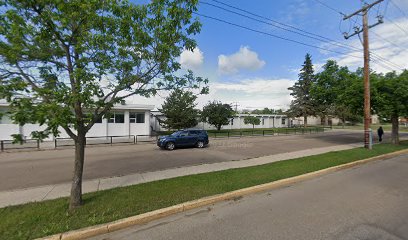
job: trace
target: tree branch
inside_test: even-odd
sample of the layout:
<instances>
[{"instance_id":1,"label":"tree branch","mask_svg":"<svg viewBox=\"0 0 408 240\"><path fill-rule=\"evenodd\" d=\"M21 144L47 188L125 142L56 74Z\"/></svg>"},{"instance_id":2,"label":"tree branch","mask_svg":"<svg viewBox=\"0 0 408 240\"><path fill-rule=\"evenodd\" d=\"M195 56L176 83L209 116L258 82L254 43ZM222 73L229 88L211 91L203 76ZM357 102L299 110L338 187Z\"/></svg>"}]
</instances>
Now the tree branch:
<instances>
[{"instance_id":1,"label":"tree branch","mask_svg":"<svg viewBox=\"0 0 408 240\"><path fill-rule=\"evenodd\" d=\"M17 61L16 64L15 64L17 68L18 69L20 74L18 75L21 75L32 87L35 91L38 91L40 89L36 83L31 79L29 75L25 73L19 65Z\"/></svg>"},{"instance_id":2,"label":"tree branch","mask_svg":"<svg viewBox=\"0 0 408 240\"><path fill-rule=\"evenodd\" d=\"M61 126L67 133L74 141L77 141L77 135L74 134L71 129L67 126Z\"/></svg>"}]
</instances>

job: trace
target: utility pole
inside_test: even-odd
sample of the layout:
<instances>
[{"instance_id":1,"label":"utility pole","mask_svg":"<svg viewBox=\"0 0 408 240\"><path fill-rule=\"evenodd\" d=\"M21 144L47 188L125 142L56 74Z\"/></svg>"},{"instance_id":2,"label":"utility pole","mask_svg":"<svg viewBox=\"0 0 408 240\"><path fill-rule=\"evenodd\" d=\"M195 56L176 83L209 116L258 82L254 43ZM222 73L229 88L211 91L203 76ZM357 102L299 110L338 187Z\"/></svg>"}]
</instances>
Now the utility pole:
<instances>
[{"instance_id":1,"label":"utility pole","mask_svg":"<svg viewBox=\"0 0 408 240\"><path fill-rule=\"evenodd\" d=\"M363 32L364 61L364 147L368 149L372 149L372 132L370 128L371 120L371 114L370 91L370 72L369 63L370 59L369 44L369 29L383 23L383 20L381 16L378 16L378 21L376 24L369 26L368 21L368 11L374 6L384 1L385 0L378 0L371 4L364 4L363 8L347 16L344 16L343 20L346 20L356 15L362 15L363 19L363 29L355 28L355 32L351 35L346 34L345 32L344 37L347 39L355 35L357 35Z\"/></svg>"},{"instance_id":2,"label":"utility pole","mask_svg":"<svg viewBox=\"0 0 408 240\"><path fill-rule=\"evenodd\" d=\"M235 112L237 113L238 112L237 107L241 105L238 104L238 102L234 102L230 104L231 106L235 107Z\"/></svg>"}]
</instances>

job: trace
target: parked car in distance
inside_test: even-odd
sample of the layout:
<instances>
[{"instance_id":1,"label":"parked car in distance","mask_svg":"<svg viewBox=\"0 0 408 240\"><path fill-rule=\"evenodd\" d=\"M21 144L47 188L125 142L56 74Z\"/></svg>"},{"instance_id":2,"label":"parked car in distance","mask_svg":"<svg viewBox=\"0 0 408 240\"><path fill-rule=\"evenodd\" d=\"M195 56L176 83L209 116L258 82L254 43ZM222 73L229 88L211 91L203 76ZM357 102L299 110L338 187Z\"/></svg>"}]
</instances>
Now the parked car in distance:
<instances>
[{"instance_id":1,"label":"parked car in distance","mask_svg":"<svg viewBox=\"0 0 408 240\"><path fill-rule=\"evenodd\" d=\"M166 136L162 136L158 138L157 144L160 148L170 150L174 150L175 148L182 147L193 147L202 148L208 145L209 141L207 132L204 130L199 130L194 129L190 130L183 130L175 132L173 134Z\"/></svg>"}]
</instances>

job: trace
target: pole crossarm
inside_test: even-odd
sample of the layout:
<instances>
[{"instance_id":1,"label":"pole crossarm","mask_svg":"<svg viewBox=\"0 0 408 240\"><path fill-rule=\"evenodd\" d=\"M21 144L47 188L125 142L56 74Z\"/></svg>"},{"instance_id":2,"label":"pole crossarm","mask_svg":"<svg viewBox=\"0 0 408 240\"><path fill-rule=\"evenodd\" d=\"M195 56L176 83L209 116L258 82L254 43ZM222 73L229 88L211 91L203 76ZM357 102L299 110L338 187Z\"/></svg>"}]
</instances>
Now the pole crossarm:
<instances>
[{"instance_id":1,"label":"pole crossarm","mask_svg":"<svg viewBox=\"0 0 408 240\"><path fill-rule=\"evenodd\" d=\"M345 16L344 16L343 20L346 20L362 12L367 11L372 7L378 4L379 3L383 2L385 0L379 0L375 1L376 2L370 4L366 4L364 7L359 10L349 15Z\"/></svg>"},{"instance_id":2,"label":"pole crossarm","mask_svg":"<svg viewBox=\"0 0 408 240\"><path fill-rule=\"evenodd\" d=\"M347 39L348 39L363 32L365 30L363 29L356 31L352 34L350 35L345 35L344 38ZM369 30L370 29L379 25L383 23L383 20L379 20L378 22L372 25L368 26ZM345 34L347 34L346 32Z\"/></svg>"},{"instance_id":3,"label":"pole crossarm","mask_svg":"<svg viewBox=\"0 0 408 240\"><path fill-rule=\"evenodd\" d=\"M371 121L371 104L370 81L370 66L369 38L369 29L383 23L382 17L379 17L377 23L372 25L368 25L368 11L374 6L384 1L385 0L378 0L371 4L367 4L357 11L345 17L342 19L346 20L356 15L361 13L363 20L363 29L356 29L354 34L350 35L345 34L344 37L347 39L362 32L363 32L364 59L364 147L368 149L372 149L372 130L370 129Z\"/></svg>"}]
</instances>

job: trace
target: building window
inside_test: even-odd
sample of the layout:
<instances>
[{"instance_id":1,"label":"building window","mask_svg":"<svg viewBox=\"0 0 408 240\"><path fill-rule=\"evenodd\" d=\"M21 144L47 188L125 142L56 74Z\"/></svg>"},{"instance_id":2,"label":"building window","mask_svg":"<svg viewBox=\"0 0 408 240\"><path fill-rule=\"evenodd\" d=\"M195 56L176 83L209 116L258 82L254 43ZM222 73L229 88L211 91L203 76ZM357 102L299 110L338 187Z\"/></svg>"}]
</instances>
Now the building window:
<instances>
[{"instance_id":1,"label":"building window","mask_svg":"<svg viewBox=\"0 0 408 240\"><path fill-rule=\"evenodd\" d=\"M286 119L284 118L282 118L282 125L285 125L286 121Z\"/></svg>"},{"instance_id":2,"label":"building window","mask_svg":"<svg viewBox=\"0 0 408 240\"><path fill-rule=\"evenodd\" d=\"M108 119L108 123L124 123L124 113L116 112L112 112L114 113L110 113Z\"/></svg>"},{"instance_id":3,"label":"building window","mask_svg":"<svg viewBox=\"0 0 408 240\"><path fill-rule=\"evenodd\" d=\"M136 113L132 112L130 112L129 115L129 122L132 123L136 123Z\"/></svg>"},{"instance_id":4,"label":"building window","mask_svg":"<svg viewBox=\"0 0 408 240\"><path fill-rule=\"evenodd\" d=\"M98 118L95 122L96 123L102 123L102 118Z\"/></svg>"},{"instance_id":5,"label":"building window","mask_svg":"<svg viewBox=\"0 0 408 240\"><path fill-rule=\"evenodd\" d=\"M266 119L262 118L262 125L266 124L265 123L264 119L265 120Z\"/></svg>"},{"instance_id":6,"label":"building window","mask_svg":"<svg viewBox=\"0 0 408 240\"><path fill-rule=\"evenodd\" d=\"M130 112L129 117L129 122L132 123L145 123L145 115L144 113L140 113Z\"/></svg>"}]
</instances>

